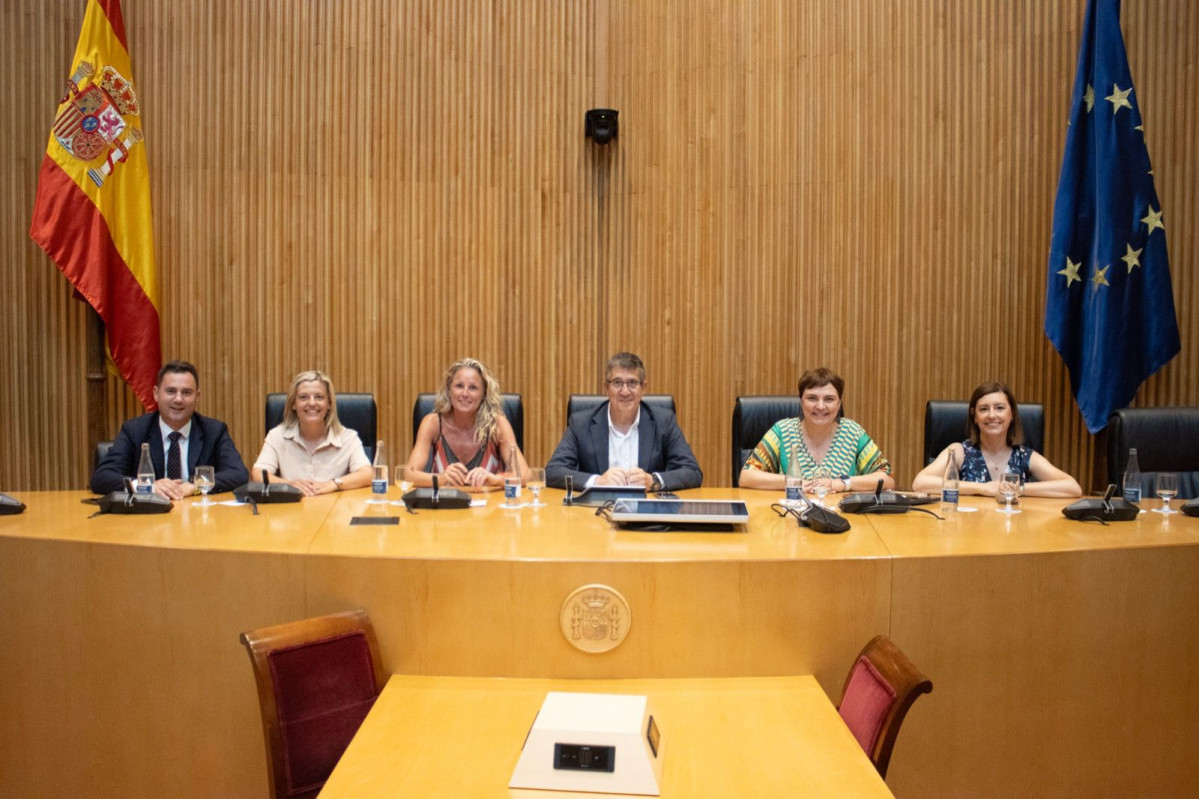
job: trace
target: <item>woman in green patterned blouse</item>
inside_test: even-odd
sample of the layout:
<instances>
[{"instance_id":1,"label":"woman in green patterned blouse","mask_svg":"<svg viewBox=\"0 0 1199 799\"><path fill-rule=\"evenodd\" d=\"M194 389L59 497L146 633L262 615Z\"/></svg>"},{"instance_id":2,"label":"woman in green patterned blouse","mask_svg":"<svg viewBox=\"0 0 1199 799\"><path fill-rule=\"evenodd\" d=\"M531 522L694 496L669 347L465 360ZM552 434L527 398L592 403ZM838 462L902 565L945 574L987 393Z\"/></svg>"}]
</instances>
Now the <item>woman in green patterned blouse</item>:
<instances>
[{"instance_id":1,"label":"woman in green patterned blouse","mask_svg":"<svg viewBox=\"0 0 1199 799\"><path fill-rule=\"evenodd\" d=\"M793 461L802 475L804 491L812 491L821 483L831 491L873 490L881 478L886 489L894 488L891 465L859 424L844 417L841 411L841 400L845 380L825 367L804 372L798 384L801 406L800 417L781 420L772 426L747 460L740 479L740 487L782 490Z\"/></svg>"}]
</instances>

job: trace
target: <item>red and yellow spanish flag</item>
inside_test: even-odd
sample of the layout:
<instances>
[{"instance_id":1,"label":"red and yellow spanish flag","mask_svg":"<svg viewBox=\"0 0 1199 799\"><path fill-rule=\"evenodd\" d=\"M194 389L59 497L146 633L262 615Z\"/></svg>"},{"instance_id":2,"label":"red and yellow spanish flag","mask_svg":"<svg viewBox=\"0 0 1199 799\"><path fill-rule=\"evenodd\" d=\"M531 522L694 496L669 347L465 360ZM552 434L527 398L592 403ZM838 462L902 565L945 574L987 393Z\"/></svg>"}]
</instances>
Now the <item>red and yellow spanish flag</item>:
<instances>
[{"instance_id":1,"label":"red and yellow spanish flag","mask_svg":"<svg viewBox=\"0 0 1199 799\"><path fill-rule=\"evenodd\" d=\"M89 0L64 97L60 101L41 168L30 234L106 323L109 356L142 403L154 409L153 387L161 359L157 281L155 268L148 165L125 31L119 0Z\"/></svg>"}]
</instances>

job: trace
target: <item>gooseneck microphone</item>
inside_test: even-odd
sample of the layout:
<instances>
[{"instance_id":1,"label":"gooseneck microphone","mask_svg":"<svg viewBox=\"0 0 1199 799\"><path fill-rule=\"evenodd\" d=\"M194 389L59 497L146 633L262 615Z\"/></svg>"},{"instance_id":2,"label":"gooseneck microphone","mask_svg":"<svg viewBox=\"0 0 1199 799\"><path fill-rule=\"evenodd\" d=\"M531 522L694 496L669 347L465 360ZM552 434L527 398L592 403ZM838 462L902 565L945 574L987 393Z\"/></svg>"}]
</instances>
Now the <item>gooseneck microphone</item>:
<instances>
[{"instance_id":1,"label":"gooseneck microphone","mask_svg":"<svg viewBox=\"0 0 1199 799\"><path fill-rule=\"evenodd\" d=\"M435 472L432 476L432 502L436 504L439 502L439 480L438 476Z\"/></svg>"},{"instance_id":2,"label":"gooseneck microphone","mask_svg":"<svg viewBox=\"0 0 1199 799\"><path fill-rule=\"evenodd\" d=\"M1081 499L1062 509L1062 513L1069 519L1085 521L1099 521L1102 525L1114 521L1130 521L1136 519L1140 511L1139 506L1116 496L1117 486L1110 483L1101 499Z\"/></svg>"}]
</instances>

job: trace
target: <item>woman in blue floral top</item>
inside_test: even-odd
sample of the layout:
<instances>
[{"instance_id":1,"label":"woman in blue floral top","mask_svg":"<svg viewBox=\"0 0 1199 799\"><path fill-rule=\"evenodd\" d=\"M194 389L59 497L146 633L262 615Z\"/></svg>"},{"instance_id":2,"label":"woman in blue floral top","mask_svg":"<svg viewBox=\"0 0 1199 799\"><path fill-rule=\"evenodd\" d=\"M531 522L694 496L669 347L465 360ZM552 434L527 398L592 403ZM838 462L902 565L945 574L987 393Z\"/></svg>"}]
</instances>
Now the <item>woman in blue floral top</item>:
<instances>
[{"instance_id":1,"label":"woman in blue floral top","mask_svg":"<svg viewBox=\"0 0 1199 799\"><path fill-rule=\"evenodd\" d=\"M959 490L961 494L996 495L999 478L1008 469L1019 471L1026 496L1077 497L1083 492L1076 480L1023 443L1023 434L1016 401L1010 389L998 382L987 382L975 389L970 401L967 423L969 437L961 443L951 444L930 464L919 473L912 484L915 491L940 491L949 457L955 457L960 473Z\"/></svg>"}]
</instances>

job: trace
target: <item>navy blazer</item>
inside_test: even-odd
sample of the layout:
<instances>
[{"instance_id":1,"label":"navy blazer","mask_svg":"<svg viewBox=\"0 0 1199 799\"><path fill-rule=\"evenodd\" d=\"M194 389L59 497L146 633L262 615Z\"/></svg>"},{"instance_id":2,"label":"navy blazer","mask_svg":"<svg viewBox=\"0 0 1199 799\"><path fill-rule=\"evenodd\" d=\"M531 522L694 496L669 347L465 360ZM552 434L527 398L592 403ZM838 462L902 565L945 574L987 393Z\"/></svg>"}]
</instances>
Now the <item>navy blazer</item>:
<instances>
[{"instance_id":1,"label":"navy blazer","mask_svg":"<svg viewBox=\"0 0 1199 799\"><path fill-rule=\"evenodd\" d=\"M157 411L124 422L113 446L97 465L91 480L91 490L96 493L107 493L124 489L126 477L136 477L143 443L149 443L151 456L157 480L165 476L164 447ZM188 449L188 475L193 475L196 465L213 465L215 473L214 493L228 491L247 482L249 474L224 423L195 413L192 418L192 425Z\"/></svg>"},{"instance_id":2,"label":"navy blazer","mask_svg":"<svg viewBox=\"0 0 1199 799\"><path fill-rule=\"evenodd\" d=\"M663 490L677 490L698 487L702 484L702 471L673 413L662 409L655 409L643 402L640 407L638 467L647 472L660 474ZM595 411L575 413L568 421L566 432L546 467L547 484L556 488L564 487L566 474L572 475L575 489L580 489L592 475L604 474L609 468L609 431L608 418L609 402L605 401Z\"/></svg>"}]
</instances>

